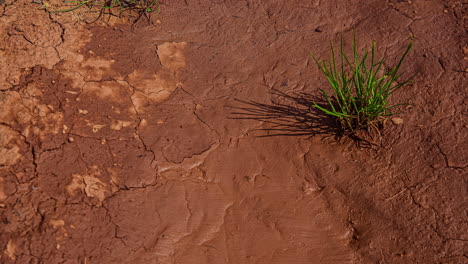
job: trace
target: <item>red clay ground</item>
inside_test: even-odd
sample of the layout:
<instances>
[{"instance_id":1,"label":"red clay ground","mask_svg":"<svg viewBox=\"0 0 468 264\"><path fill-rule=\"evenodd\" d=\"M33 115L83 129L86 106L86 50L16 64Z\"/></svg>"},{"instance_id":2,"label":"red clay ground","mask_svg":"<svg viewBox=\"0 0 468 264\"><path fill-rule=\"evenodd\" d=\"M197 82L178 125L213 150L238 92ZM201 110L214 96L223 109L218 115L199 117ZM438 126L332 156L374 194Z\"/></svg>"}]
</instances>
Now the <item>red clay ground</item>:
<instances>
[{"instance_id":1,"label":"red clay ground","mask_svg":"<svg viewBox=\"0 0 468 264\"><path fill-rule=\"evenodd\" d=\"M6 1L0 8L0 263L81 263L85 264L130 263L468 263L466 75L468 56L465 28L466 6L458 1L417 0L289 1L165 1L151 24L144 20L132 27L124 20L104 18L90 25L82 21L93 19L78 12L57 15L49 14L31 1ZM246 118L273 112L237 101L252 101L272 106L282 103L292 105L292 101L271 93L274 88L289 95L300 93L316 94L326 83L309 56L310 51L327 56L329 40L337 43L342 32L348 44L354 28L362 45L374 40L387 57L397 59L413 35L416 45L402 68L410 74L417 72L414 84L397 91L394 103L409 102L397 115L405 122L399 125L387 123L380 148L358 148L349 140L336 141L318 120L313 121L310 129L294 124L289 131L267 130L275 127L269 122ZM318 134L260 137L275 134L311 134ZM272 118L273 122L283 122L281 118Z\"/></svg>"}]
</instances>

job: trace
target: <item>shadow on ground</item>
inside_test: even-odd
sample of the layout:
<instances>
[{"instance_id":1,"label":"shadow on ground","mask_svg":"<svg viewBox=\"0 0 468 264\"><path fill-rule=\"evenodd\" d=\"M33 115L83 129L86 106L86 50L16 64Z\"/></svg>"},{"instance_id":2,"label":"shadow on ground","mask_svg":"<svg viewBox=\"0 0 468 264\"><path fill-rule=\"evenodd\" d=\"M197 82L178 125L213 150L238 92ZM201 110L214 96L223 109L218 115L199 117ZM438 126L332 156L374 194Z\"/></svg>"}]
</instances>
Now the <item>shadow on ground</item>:
<instances>
[{"instance_id":1,"label":"shadow on ground","mask_svg":"<svg viewBox=\"0 0 468 264\"><path fill-rule=\"evenodd\" d=\"M260 103L255 101L246 101L235 99L241 106L232 106L234 110L229 118L232 119L255 120L270 124L270 128L255 129L264 132L260 137L284 136L311 136L315 135L338 136L343 133L336 124L335 120L313 106L314 101L320 105L325 107L325 102L318 97L308 93L301 92L287 93L274 89L269 92L273 99L271 104Z\"/></svg>"}]
</instances>

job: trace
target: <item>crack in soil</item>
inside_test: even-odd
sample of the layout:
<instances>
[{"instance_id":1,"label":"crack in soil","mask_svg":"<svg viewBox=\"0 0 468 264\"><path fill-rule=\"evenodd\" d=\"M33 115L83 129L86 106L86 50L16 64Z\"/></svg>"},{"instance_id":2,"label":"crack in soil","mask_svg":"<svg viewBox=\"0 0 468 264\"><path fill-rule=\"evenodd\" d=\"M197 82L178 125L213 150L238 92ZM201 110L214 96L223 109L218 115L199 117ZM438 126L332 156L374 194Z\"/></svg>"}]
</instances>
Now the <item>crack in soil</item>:
<instances>
[{"instance_id":1,"label":"crack in soil","mask_svg":"<svg viewBox=\"0 0 468 264\"><path fill-rule=\"evenodd\" d=\"M451 161L450 163L448 156L447 155L442 149L439 144L435 144L435 145L439 151L443 158L445 163L446 168L455 169L464 169L468 167L468 166L454 166L450 165Z\"/></svg>"}]
</instances>

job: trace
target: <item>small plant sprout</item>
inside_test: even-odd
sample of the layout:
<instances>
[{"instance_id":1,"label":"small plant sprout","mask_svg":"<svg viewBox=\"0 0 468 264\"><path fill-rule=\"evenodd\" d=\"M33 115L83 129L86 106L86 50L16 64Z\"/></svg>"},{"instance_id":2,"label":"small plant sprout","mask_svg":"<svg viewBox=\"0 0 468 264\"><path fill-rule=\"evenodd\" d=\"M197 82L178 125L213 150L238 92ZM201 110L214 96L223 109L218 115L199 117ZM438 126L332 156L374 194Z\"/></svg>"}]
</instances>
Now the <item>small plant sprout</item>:
<instances>
[{"instance_id":1,"label":"small plant sprout","mask_svg":"<svg viewBox=\"0 0 468 264\"><path fill-rule=\"evenodd\" d=\"M327 61L323 60L319 60L312 54L314 60L327 79L332 89L331 95L321 88L321 92L326 102L320 105L314 101L312 106L335 118L338 122L340 129L347 134L353 134L359 130L367 130L378 129L386 117L393 115L392 109L400 105L389 105L389 97L398 89L412 81L412 77L403 81L399 81L402 75L399 73L400 67L413 46L413 42L411 41L397 64L392 68L386 69L384 65L385 57L379 60L376 59L375 49L376 47L375 41L372 45L370 53L366 48L361 56L358 53L355 35L352 44L353 55L350 59L345 54L343 48L343 39L341 39L338 61L337 60L333 46L331 44L331 59Z\"/></svg>"}]
</instances>

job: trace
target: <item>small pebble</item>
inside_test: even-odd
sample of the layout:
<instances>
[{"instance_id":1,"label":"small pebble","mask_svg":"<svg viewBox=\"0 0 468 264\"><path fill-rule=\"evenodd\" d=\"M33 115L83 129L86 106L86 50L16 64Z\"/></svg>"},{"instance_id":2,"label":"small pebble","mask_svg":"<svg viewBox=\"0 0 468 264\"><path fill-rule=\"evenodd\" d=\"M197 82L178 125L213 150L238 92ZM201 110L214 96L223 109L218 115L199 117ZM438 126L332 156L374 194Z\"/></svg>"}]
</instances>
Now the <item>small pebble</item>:
<instances>
[{"instance_id":1,"label":"small pebble","mask_svg":"<svg viewBox=\"0 0 468 264\"><path fill-rule=\"evenodd\" d=\"M394 123L392 124L399 125L403 124L403 119L401 118L395 117L390 120Z\"/></svg>"}]
</instances>

